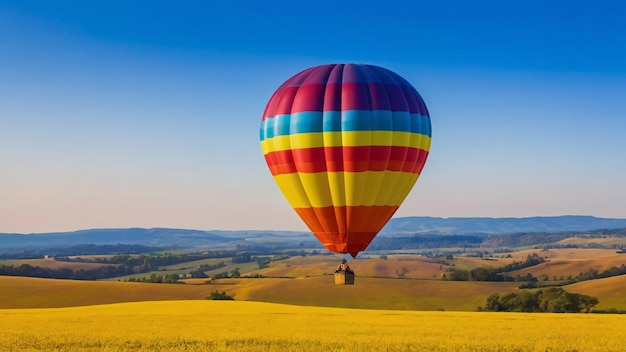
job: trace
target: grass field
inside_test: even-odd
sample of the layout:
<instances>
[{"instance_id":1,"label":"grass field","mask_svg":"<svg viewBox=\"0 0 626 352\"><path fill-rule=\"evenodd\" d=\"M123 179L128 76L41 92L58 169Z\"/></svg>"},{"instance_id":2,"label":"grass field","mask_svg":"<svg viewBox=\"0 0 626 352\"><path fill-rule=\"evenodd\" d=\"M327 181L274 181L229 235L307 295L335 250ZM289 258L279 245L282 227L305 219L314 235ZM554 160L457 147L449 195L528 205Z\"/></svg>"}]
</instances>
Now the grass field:
<instances>
[{"instance_id":1,"label":"grass field","mask_svg":"<svg viewBox=\"0 0 626 352\"><path fill-rule=\"evenodd\" d=\"M111 278L106 280L119 281L134 279L148 278L153 274L161 276L172 274L183 276L194 270L198 269L203 264L214 265L221 262L224 262L225 266L212 270L206 271L205 274L209 276L209 277L224 272L229 272L236 268L243 272L250 272L256 269L259 265L255 262L241 263L232 263L230 258L213 258L211 259L204 259L166 266L164 266L157 270Z\"/></svg>"},{"instance_id":2,"label":"grass field","mask_svg":"<svg viewBox=\"0 0 626 352\"><path fill-rule=\"evenodd\" d=\"M353 286L339 286L334 284L334 277L328 276L300 279L267 278L261 279L221 279L207 285L157 284L110 281L85 281L30 278L0 276L0 308L33 308L60 307L157 300L202 300L215 290L234 296L236 300L255 301L314 306L381 309L437 310L475 311L478 306L483 306L488 296L494 293L512 292L515 288L517 283L471 282L454 282L426 280L411 280L368 278L357 278L357 284Z\"/></svg>"},{"instance_id":3,"label":"grass field","mask_svg":"<svg viewBox=\"0 0 626 352\"><path fill-rule=\"evenodd\" d=\"M410 280L358 277L355 286L335 286L333 276L326 276L296 279L271 278L257 279L219 279L210 284L159 284L107 281L78 281L0 276L0 308L36 308L93 305L110 303L167 300L203 300L213 291L225 292L239 301L254 301L292 304L298 305L374 309L469 311L474 311L480 306L484 306L488 296L494 293L515 292L519 283L509 282L458 282L435 280ZM615 308L626 311L626 275L611 278L584 282L563 287L568 291L595 296L600 300L597 309Z\"/></svg>"},{"instance_id":4,"label":"grass field","mask_svg":"<svg viewBox=\"0 0 626 352\"><path fill-rule=\"evenodd\" d=\"M379 259L378 256L372 258L351 260L349 263L352 269L356 271L360 277L376 277L397 278L401 276L410 279L439 279L442 273L451 267L438 262L434 259L423 257L419 255L387 255L388 259ZM300 257L298 256L283 260L271 263L270 267L253 271L247 274L251 275L260 274L264 276L285 277L307 277L328 275L333 274L339 262L337 258L330 256L314 256ZM472 269L478 265L474 264L470 264Z\"/></svg>"},{"instance_id":5,"label":"grass field","mask_svg":"<svg viewBox=\"0 0 626 352\"><path fill-rule=\"evenodd\" d=\"M78 306L125 302L172 300L203 300L213 291L225 292L238 300L293 304L297 305L370 309L472 311L485 304L487 298L490 294L515 292L520 282L456 282L439 280L440 276L449 266L434 259L415 255L389 254L385 260L378 256L349 262L357 274L356 286L336 286L332 275L339 261L332 256L298 256L272 262L268 268L258 269L256 262L232 264L216 270L223 272L239 267L245 275L261 274L265 278L197 279L180 280L190 284L155 284L112 281L86 281L56 280L16 277L0 277L0 308L37 308ZM605 249L556 249L547 251L527 250L512 253L512 258L491 258L461 257L445 261L455 267L500 266L513 260L522 261L530 254L537 253L545 258L548 262L514 272L523 276L530 272L537 277L544 273L550 277L546 284L555 284L553 277L575 275L592 267L600 271L626 263L626 255ZM626 310L626 275L613 278L589 281L563 287L570 292L588 294L598 298L600 302L596 308ZM211 261L198 261L166 267L172 271L182 271L215 262ZM170 271L155 271L162 276ZM40 259L46 263L63 263ZM135 276L149 276L149 272ZM85 263L68 263L82 265Z\"/></svg>"},{"instance_id":6,"label":"grass field","mask_svg":"<svg viewBox=\"0 0 626 352\"><path fill-rule=\"evenodd\" d=\"M133 302L151 300L166 300L203 299L210 294L212 287L194 285L160 284L102 281L63 280L19 277L0 276L0 308L34 308L65 307L89 305L124 302Z\"/></svg>"},{"instance_id":7,"label":"grass field","mask_svg":"<svg viewBox=\"0 0 626 352\"><path fill-rule=\"evenodd\" d=\"M570 244L577 245L588 245L594 243L602 246L606 248L610 247L614 245L621 246L626 246L626 237L621 237L608 235L601 237L580 235L575 237L570 237L557 242L556 244L566 245Z\"/></svg>"},{"instance_id":8,"label":"grass field","mask_svg":"<svg viewBox=\"0 0 626 352\"><path fill-rule=\"evenodd\" d=\"M0 312L0 350L5 351L240 351L355 351L499 351L503 352L524 351L623 351L626 337L626 315L494 313L462 312L422 312L304 307L252 302L222 301L178 301L174 302L143 302L68 308L4 310Z\"/></svg>"}]
</instances>

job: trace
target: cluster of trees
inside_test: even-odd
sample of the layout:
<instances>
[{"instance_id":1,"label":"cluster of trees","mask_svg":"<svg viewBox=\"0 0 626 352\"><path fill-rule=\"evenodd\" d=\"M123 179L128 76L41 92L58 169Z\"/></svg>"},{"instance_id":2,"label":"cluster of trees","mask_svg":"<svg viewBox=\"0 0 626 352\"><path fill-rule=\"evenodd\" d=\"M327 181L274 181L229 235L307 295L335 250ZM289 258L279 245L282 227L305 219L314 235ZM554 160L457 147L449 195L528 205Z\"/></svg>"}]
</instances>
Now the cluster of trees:
<instances>
[{"instance_id":1,"label":"cluster of trees","mask_svg":"<svg viewBox=\"0 0 626 352\"><path fill-rule=\"evenodd\" d=\"M183 283L178 281L180 277L179 276L178 274L170 274L162 275L152 274L148 277L136 278L130 278L124 281L133 282L137 282L158 283Z\"/></svg>"},{"instance_id":2,"label":"cluster of trees","mask_svg":"<svg viewBox=\"0 0 626 352\"><path fill-rule=\"evenodd\" d=\"M511 247L530 246L543 243L553 243L572 236L570 232L554 233L537 233L520 233L496 235L489 235L484 241L484 246L497 247Z\"/></svg>"},{"instance_id":3,"label":"cluster of trees","mask_svg":"<svg viewBox=\"0 0 626 352\"><path fill-rule=\"evenodd\" d=\"M91 280L104 279L154 271L164 266L173 265L196 260L218 258L226 258L230 257L233 263L243 263L256 261L260 268L269 265L270 259L266 257L257 257L250 254L234 251L212 251L199 254L178 254L166 253L162 255L134 255L124 254L107 257L88 258L59 256L54 260L69 262L94 263L105 264L97 268L74 270L67 268L52 268L23 264L18 266L8 265L0 265L0 275L66 279ZM203 264L197 269L190 272L191 276L199 278L208 277L206 272L226 266L225 261L214 264ZM172 282L174 277L168 278L162 277L158 276L133 280L144 282ZM230 272L219 273L216 277L239 277L240 273L238 267Z\"/></svg>"},{"instance_id":4,"label":"cluster of trees","mask_svg":"<svg viewBox=\"0 0 626 352\"><path fill-rule=\"evenodd\" d=\"M479 236L465 235L440 235L436 234L432 235L425 234L423 235L416 235L409 237L383 237L379 236L374 239L367 249L372 250L386 250L409 249L439 248L446 247L472 247L470 248L477 247L482 243L483 238Z\"/></svg>"},{"instance_id":5,"label":"cluster of trees","mask_svg":"<svg viewBox=\"0 0 626 352\"><path fill-rule=\"evenodd\" d=\"M485 307L479 307L479 311L504 312L539 312L570 313L589 312L591 308L599 303L598 299L594 297L586 295L569 293L561 288L549 288L532 292L528 291L523 291L503 295L495 294L491 295L487 298Z\"/></svg>"},{"instance_id":6,"label":"cluster of trees","mask_svg":"<svg viewBox=\"0 0 626 352\"><path fill-rule=\"evenodd\" d=\"M621 249L621 245L617 244L613 244L609 246L605 244L597 242L591 242L583 244L574 244L570 243L566 244L548 244L540 246L536 246L533 248L537 249L541 248L542 250L557 249L567 249L590 248L606 248Z\"/></svg>"},{"instance_id":7,"label":"cluster of trees","mask_svg":"<svg viewBox=\"0 0 626 352\"><path fill-rule=\"evenodd\" d=\"M503 275L503 273L529 267L542 263L546 260L535 253L531 254L528 255L525 261L521 262L514 262L503 266L494 268L490 267L480 267L470 270L451 269L442 276L443 280L458 281L513 281L517 280L526 281L530 278L525 277L519 278L515 278ZM532 280L532 275L529 276Z\"/></svg>"},{"instance_id":8,"label":"cluster of trees","mask_svg":"<svg viewBox=\"0 0 626 352\"><path fill-rule=\"evenodd\" d=\"M554 281L563 281L569 283L573 283L583 281L605 278L626 274L626 265L622 264L619 268L614 266L601 272L595 269L591 268L585 272L581 272L576 276L568 275L567 277L561 276L557 278L557 276L552 277ZM520 286L519 288L534 288L538 287L537 282L540 281L549 281L549 276L546 274L539 276L539 280L531 274L529 273L525 276L516 278L516 281L525 281L529 283Z\"/></svg>"},{"instance_id":9,"label":"cluster of trees","mask_svg":"<svg viewBox=\"0 0 626 352\"><path fill-rule=\"evenodd\" d=\"M240 269L238 268L234 268L234 269L230 271L230 273L226 271L219 273L216 274L212 276L212 279L228 278L230 277L237 278L241 277Z\"/></svg>"},{"instance_id":10,"label":"cluster of trees","mask_svg":"<svg viewBox=\"0 0 626 352\"><path fill-rule=\"evenodd\" d=\"M197 269L189 272L190 276L193 278L208 278L208 276L205 271L208 271L215 270L223 267L226 266L225 262L220 262L213 265L207 264L203 264Z\"/></svg>"},{"instance_id":11,"label":"cluster of trees","mask_svg":"<svg viewBox=\"0 0 626 352\"><path fill-rule=\"evenodd\" d=\"M591 268L588 271L579 273L575 278L570 276L566 279L570 282L576 282L597 279L606 278L626 274L626 265L622 264L619 268L614 266L608 269L601 272L595 269Z\"/></svg>"},{"instance_id":12,"label":"cluster of trees","mask_svg":"<svg viewBox=\"0 0 626 352\"><path fill-rule=\"evenodd\" d=\"M81 269L74 271L68 268L61 268L55 269L37 266L32 266L28 264L23 264L18 266L8 266L4 265L0 266L0 275L33 277L63 279L94 280L134 274L133 268L120 265L109 265L91 269Z\"/></svg>"},{"instance_id":13,"label":"cluster of trees","mask_svg":"<svg viewBox=\"0 0 626 352\"><path fill-rule=\"evenodd\" d=\"M179 264L191 261L216 258L232 258L236 260L240 260L247 257L250 261L250 254L245 254L235 251L210 251L201 253L187 253L175 254L168 252L161 255L145 255L147 254L133 255L125 254L108 257L83 258L79 257L64 257L58 256L54 259L58 261L75 262L89 262L106 264L127 265L125 266L140 267L139 272L143 272L153 270L159 267Z\"/></svg>"}]
</instances>

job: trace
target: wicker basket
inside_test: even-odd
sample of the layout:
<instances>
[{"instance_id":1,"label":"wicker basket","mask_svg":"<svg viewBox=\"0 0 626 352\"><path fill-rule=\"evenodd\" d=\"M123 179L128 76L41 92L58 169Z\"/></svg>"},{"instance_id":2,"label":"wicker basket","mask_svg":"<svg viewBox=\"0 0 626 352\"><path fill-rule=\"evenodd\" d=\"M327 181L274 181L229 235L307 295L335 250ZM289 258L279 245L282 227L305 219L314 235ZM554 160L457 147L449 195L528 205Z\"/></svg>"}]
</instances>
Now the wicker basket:
<instances>
[{"instance_id":1,"label":"wicker basket","mask_svg":"<svg viewBox=\"0 0 626 352\"><path fill-rule=\"evenodd\" d=\"M349 270L347 271L336 271L335 274L335 284L340 285L353 285L355 280L355 275L353 271Z\"/></svg>"}]
</instances>

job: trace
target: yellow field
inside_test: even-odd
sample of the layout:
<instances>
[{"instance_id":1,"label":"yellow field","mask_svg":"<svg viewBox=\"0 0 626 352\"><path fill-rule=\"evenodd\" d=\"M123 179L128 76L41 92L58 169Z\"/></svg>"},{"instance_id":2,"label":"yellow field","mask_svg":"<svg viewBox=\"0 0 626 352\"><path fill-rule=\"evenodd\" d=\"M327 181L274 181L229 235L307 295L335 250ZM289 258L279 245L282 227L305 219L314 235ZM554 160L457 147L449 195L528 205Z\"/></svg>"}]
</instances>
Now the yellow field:
<instances>
[{"instance_id":1,"label":"yellow field","mask_svg":"<svg viewBox=\"0 0 626 352\"><path fill-rule=\"evenodd\" d=\"M575 237L569 237L560 241L559 241L554 244L568 245L566 244L583 245L588 245L592 243L599 244L606 247L614 245L626 245L626 237L621 237L609 235L602 237L579 235Z\"/></svg>"},{"instance_id":2,"label":"yellow field","mask_svg":"<svg viewBox=\"0 0 626 352\"><path fill-rule=\"evenodd\" d=\"M542 274L548 275L551 281L555 276L558 278L570 275L574 277L582 272L586 272L591 268L601 272L612 267L619 267L623 264L626 264L626 254L617 254L615 249L550 249L552 250L536 252L539 255L546 258L546 262L540 264L535 266L511 272L507 274L514 277L517 275L524 276L529 273L538 278Z\"/></svg>"},{"instance_id":3,"label":"yellow field","mask_svg":"<svg viewBox=\"0 0 626 352\"><path fill-rule=\"evenodd\" d=\"M67 308L1 310L0 315L0 350L7 351L255 351L503 351L623 351L626 337L626 316L621 315L434 312L397 311L304 307L263 303L228 301L188 301L166 302L161 301Z\"/></svg>"},{"instance_id":4,"label":"yellow field","mask_svg":"<svg viewBox=\"0 0 626 352\"><path fill-rule=\"evenodd\" d=\"M568 292L589 295L599 298L600 303L594 309L605 309L614 308L624 310L626 310L626 274L618 276L595 280L585 281L565 286L564 287Z\"/></svg>"}]
</instances>

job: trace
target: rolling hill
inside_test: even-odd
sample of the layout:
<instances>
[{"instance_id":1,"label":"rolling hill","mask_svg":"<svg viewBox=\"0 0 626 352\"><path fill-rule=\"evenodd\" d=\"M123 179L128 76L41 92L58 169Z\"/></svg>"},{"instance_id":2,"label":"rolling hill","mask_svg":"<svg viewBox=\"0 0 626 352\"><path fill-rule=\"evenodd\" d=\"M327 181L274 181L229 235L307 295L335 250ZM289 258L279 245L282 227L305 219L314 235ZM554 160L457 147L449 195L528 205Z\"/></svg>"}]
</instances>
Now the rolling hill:
<instances>
[{"instance_id":1,"label":"rolling hill","mask_svg":"<svg viewBox=\"0 0 626 352\"><path fill-rule=\"evenodd\" d=\"M510 292L518 285L514 283L453 282L426 280L408 280L377 278L358 278L358 283L353 286L335 286L333 276L323 276L308 278L221 279L214 283L202 285L160 284L107 281L79 281L0 276L0 308L43 308L77 306L128 302L170 300L202 300L215 290L234 296L236 300L281 303L298 305L374 309L475 311L478 306L483 305L488 295L498 292Z\"/></svg>"}]
</instances>

